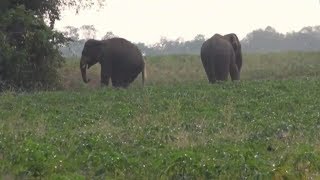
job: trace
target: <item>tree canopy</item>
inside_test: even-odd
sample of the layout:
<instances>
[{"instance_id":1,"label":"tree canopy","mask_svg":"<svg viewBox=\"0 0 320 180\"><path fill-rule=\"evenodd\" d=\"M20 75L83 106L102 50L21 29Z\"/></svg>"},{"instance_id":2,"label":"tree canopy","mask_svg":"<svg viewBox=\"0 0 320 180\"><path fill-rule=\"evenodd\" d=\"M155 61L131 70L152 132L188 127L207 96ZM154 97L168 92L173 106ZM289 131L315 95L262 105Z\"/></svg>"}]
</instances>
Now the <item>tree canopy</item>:
<instances>
[{"instance_id":1,"label":"tree canopy","mask_svg":"<svg viewBox=\"0 0 320 180\"><path fill-rule=\"evenodd\" d=\"M87 1L85 0L0 0L2 1L0 5L1 9L0 13L1 12L3 12L9 9L12 9L19 6L23 5L27 11L28 10L33 11L35 15L39 17L44 19L44 18L49 20L50 27L53 28L56 20L60 20L61 11L67 8L71 8L76 9L76 12L84 8L89 8L93 6L97 6L99 7L103 6L104 0Z\"/></svg>"},{"instance_id":2,"label":"tree canopy","mask_svg":"<svg viewBox=\"0 0 320 180\"><path fill-rule=\"evenodd\" d=\"M7 88L22 89L47 88L58 87L60 80L58 69L62 65L64 61L59 48L68 42L71 38L66 38L66 34L54 30L55 21L60 19L62 10L66 8L74 8L77 12L81 9L96 6L102 7L104 0L89 1L83 0L1 0L0 3L0 91ZM74 33L72 27L69 33Z\"/></svg>"}]
</instances>

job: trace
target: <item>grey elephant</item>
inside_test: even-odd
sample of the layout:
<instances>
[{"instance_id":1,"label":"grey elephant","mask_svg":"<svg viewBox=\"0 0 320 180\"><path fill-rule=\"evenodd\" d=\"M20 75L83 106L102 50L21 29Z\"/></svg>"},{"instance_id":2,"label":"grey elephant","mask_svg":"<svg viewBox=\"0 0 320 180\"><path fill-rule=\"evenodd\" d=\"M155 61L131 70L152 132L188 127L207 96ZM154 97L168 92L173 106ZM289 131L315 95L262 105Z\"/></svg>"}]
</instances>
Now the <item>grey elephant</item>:
<instances>
[{"instance_id":1,"label":"grey elephant","mask_svg":"<svg viewBox=\"0 0 320 180\"><path fill-rule=\"evenodd\" d=\"M229 72L232 80L240 80L240 73L242 65L242 58L241 45L239 40L235 33L231 33L233 34L228 34L223 36L219 34L214 35L203 43L201 49L201 60L210 83L214 83L217 81L226 81L228 78Z\"/></svg>"},{"instance_id":2,"label":"grey elephant","mask_svg":"<svg viewBox=\"0 0 320 180\"><path fill-rule=\"evenodd\" d=\"M110 78L111 79L113 87L118 87L127 88L135 79L139 73L142 73L142 82L144 85L146 74L146 68L144 59L141 52L137 46L125 39L121 38L112 38L105 40L95 40L93 39L87 40L84 46L80 62L80 68L83 80L85 83L90 82L86 75L86 69L88 69L95 64L99 62L101 65L101 84L108 86Z\"/></svg>"}]
</instances>

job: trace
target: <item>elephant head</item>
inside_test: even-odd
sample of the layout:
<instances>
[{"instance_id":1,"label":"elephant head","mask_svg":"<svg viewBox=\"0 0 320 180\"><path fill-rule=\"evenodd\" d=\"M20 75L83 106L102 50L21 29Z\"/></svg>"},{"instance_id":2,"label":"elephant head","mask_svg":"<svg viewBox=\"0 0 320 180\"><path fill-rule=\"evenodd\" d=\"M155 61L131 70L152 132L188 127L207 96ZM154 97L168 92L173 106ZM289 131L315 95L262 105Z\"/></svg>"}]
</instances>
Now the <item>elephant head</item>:
<instances>
[{"instance_id":1,"label":"elephant head","mask_svg":"<svg viewBox=\"0 0 320 180\"><path fill-rule=\"evenodd\" d=\"M102 41L100 41L91 39L87 41L86 42L83 49L81 58L80 63L80 68L82 76L82 78L85 83L89 82L89 79L87 79L86 75L86 71L87 67L88 69L93 65L97 63L100 59L102 55L102 45L103 45Z\"/></svg>"},{"instance_id":2,"label":"elephant head","mask_svg":"<svg viewBox=\"0 0 320 180\"><path fill-rule=\"evenodd\" d=\"M234 50L234 51L236 58L236 63L238 67L239 72L241 70L242 62L242 58L241 45L239 40L236 34L232 33L231 34L227 34L223 36L224 38L225 39L230 42Z\"/></svg>"}]
</instances>

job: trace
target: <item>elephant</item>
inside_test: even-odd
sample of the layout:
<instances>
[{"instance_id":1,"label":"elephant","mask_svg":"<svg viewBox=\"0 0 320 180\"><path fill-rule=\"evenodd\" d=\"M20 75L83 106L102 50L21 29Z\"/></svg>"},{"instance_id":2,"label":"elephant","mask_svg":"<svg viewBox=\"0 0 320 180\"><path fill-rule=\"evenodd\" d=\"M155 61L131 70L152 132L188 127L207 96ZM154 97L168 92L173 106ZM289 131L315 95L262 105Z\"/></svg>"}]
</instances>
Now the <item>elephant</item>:
<instances>
[{"instance_id":1,"label":"elephant","mask_svg":"<svg viewBox=\"0 0 320 180\"><path fill-rule=\"evenodd\" d=\"M232 34L227 34L223 36L219 34L215 34L210 38L203 43L201 47L201 60L210 83L214 83L217 81L226 81L228 78L229 72L231 77L232 81L236 80L240 80L240 73L242 65L242 58L241 45L239 40L235 33L230 33Z\"/></svg>"},{"instance_id":2,"label":"elephant","mask_svg":"<svg viewBox=\"0 0 320 180\"><path fill-rule=\"evenodd\" d=\"M90 39L86 41L83 49L81 58L80 63L80 68L82 76L83 81L88 84L89 80L86 75L86 69L88 69L95 64L99 62L101 66L101 86L108 86L109 82L109 79L111 79L113 87L117 87L126 88L135 80L139 73L142 73L142 83L144 86L146 75L146 67L144 59L141 52L136 45L125 39L116 37L110 39L104 40L100 40Z\"/></svg>"}]
</instances>

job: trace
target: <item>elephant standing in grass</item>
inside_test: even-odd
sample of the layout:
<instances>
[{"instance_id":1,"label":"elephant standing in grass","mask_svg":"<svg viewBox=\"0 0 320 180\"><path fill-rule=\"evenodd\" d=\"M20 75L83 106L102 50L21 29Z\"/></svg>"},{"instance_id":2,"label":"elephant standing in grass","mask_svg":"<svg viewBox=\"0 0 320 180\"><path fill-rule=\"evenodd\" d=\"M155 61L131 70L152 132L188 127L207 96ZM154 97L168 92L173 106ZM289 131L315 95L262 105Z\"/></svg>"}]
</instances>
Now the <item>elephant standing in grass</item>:
<instances>
[{"instance_id":1,"label":"elephant standing in grass","mask_svg":"<svg viewBox=\"0 0 320 180\"><path fill-rule=\"evenodd\" d=\"M201 60L210 83L214 83L218 80L219 81L226 81L228 78L229 72L232 80L240 80L240 72L242 65L242 60L241 45L237 36L233 34L228 34L224 36L217 34L214 35L209 39L204 42L201 48Z\"/></svg>"},{"instance_id":2,"label":"elephant standing in grass","mask_svg":"<svg viewBox=\"0 0 320 180\"><path fill-rule=\"evenodd\" d=\"M145 79L146 75L146 71L144 59L141 52L136 45L122 38L112 38L105 40L95 40L91 39L86 42L83 49L81 58L80 63L80 68L83 80L86 84L89 80L86 76L86 69L89 69L90 67L98 62L101 64L101 84L108 86L110 77L111 79L113 87L119 87L126 88L132 83L139 73L142 73L142 83L144 84Z\"/></svg>"}]
</instances>

